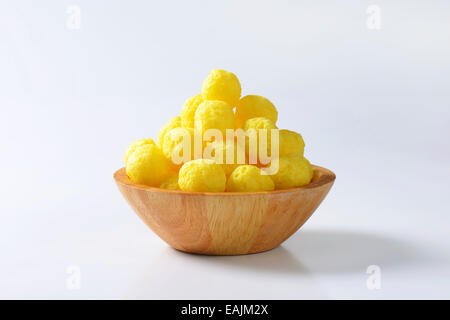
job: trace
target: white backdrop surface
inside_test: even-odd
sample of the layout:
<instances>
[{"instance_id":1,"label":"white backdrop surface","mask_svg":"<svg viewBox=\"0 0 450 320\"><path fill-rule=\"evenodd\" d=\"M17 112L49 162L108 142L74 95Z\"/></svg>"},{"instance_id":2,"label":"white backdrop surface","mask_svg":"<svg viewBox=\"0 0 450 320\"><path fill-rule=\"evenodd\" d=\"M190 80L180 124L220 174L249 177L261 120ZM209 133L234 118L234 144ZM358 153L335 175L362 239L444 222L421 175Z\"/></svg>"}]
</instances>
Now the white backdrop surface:
<instances>
[{"instance_id":1,"label":"white backdrop surface","mask_svg":"<svg viewBox=\"0 0 450 320\"><path fill-rule=\"evenodd\" d=\"M0 1L0 139L1 151L0 298L76 298L223 299L450 298L450 140L450 2L446 1L238 1L29 1ZM303 228L278 248L263 254L235 257L209 257L184 254L168 247L139 220L117 190L111 174L123 165L123 152L130 142L141 137L156 137L159 128L172 116L178 114L185 99L200 92L202 80L212 68L223 68L238 74L245 94L261 94L272 100L279 110L279 127L301 132L307 144L305 154L313 163L327 167L337 173L336 183L327 198ZM370 290L366 285L369 265L381 267L381 289ZM367 9L372 4L381 10L380 30L367 28ZM70 289L67 285L70 265L80 270L80 287ZM72 5L80 10L79 30L67 23L74 11Z\"/></svg>"}]
</instances>

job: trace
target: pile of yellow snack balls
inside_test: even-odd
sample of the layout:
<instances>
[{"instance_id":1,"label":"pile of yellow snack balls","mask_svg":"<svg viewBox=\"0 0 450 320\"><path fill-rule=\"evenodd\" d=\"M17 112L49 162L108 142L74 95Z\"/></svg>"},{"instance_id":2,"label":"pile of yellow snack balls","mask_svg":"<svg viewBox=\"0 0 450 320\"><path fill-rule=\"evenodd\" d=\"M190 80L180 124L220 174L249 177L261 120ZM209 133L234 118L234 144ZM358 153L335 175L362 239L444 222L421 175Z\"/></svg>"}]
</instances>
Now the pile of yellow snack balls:
<instances>
[{"instance_id":1,"label":"pile of yellow snack balls","mask_svg":"<svg viewBox=\"0 0 450 320\"><path fill-rule=\"evenodd\" d=\"M233 73L219 69L213 69L203 82L201 93L186 100L179 115L172 118L159 130L156 144L151 138L138 140L129 146L125 153L126 173L132 182L160 188L196 192L253 192L292 188L309 184L313 176L313 170L309 162L304 156L304 142L301 134L287 130L279 130L279 168L276 174L270 175L261 174L262 165L258 162L254 165L248 163L248 153L244 164L229 163L218 164L212 159L199 158L195 160L193 149L191 153L193 160L177 165L172 162L171 155L173 151L180 147L182 134L192 137L192 150L194 145L194 130L219 129L225 138L227 129L259 130L264 129L278 129L276 125L278 117L277 109L268 99L258 95L248 95L241 98L241 86L239 80ZM228 148L234 148L235 159L237 154L237 144L229 144L224 141L213 141L205 143L215 150L223 149L224 158ZM196 128L197 124L201 124L201 128ZM271 142L267 141L268 150Z\"/></svg>"}]
</instances>

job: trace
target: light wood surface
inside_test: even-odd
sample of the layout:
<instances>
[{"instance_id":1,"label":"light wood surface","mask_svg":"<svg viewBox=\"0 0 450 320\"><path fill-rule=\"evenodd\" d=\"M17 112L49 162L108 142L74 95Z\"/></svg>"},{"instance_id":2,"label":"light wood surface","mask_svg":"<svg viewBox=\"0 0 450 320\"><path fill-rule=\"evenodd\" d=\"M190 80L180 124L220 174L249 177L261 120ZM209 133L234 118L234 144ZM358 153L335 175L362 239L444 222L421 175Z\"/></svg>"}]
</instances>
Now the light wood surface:
<instances>
[{"instance_id":1,"label":"light wood surface","mask_svg":"<svg viewBox=\"0 0 450 320\"><path fill-rule=\"evenodd\" d=\"M169 190L150 187L133 183L127 176L124 168L115 172L114 178L121 192L127 201L137 214L158 236L175 249L192 253L218 255L236 255L262 252L275 248L288 238L304 224L320 204L332 186L335 179L334 173L327 169L313 165L314 171L314 179L308 186L284 190L266 192L244 193L199 193Z\"/></svg>"}]
</instances>

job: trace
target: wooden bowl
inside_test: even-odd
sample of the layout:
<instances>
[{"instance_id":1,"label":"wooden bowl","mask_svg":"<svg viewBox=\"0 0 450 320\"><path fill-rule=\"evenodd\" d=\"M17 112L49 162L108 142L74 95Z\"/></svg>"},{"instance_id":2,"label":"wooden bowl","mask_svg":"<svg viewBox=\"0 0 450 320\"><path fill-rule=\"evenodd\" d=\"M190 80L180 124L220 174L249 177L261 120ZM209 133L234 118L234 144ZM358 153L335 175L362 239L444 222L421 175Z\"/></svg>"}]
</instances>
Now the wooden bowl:
<instances>
[{"instance_id":1,"label":"wooden bowl","mask_svg":"<svg viewBox=\"0 0 450 320\"><path fill-rule=\"evenodd\" d=\"M162 239L175 249L192 253L216 255L236 255L262 252L275 248L289 237L302 226L320 204L332 186L336 176L330 170L313 165L314 175L312 182L306 186L290 189L265 192L241 193L234 192L214 193L187 192L161 189L132 183L123 168L114 173L114 178L121 192L127 201L141 219Z\"/></svg>"}]
</instances>

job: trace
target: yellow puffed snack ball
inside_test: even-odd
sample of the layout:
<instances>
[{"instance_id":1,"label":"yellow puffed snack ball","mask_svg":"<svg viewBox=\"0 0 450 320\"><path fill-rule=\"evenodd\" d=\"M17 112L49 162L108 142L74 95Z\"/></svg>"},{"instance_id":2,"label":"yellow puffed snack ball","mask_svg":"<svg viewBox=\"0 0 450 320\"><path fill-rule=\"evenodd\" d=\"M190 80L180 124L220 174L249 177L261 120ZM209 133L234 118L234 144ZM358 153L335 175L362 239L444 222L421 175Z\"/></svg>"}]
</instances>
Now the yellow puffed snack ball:
<instances>
[{"instance_id":1,"label":"yellow puffed snack ball","mask_svg":"<svg viewBox=\"0 0 450 320\"><path fill-rule=\"evenodd\" d=\"M180 190L178 183L178 178L179 178L177 173L172 173L161 183L160 187L161 189Z\"/></svg>"},{"instance_id":2,"label":"yellow puffed snack ball","mask_svg":"<svg viewBox=\"0 0 450 320\"><path fill-rule=\"evenodd\" d=\"M146 139L140 139L135 141L129 146L125 152L124 158L125 162L125 166L127 163L127 161L130 155L139 147L147 144L151 144L156 145L153 139L148 138Z\"/></svg>"},{"instance_id":3,"label":"yellow puffed snack ball","mask_svg":"<svg viewBox=\"0 0 450 320\"><path fill-rule=\"evenodd\" d=\"M206 79L204 80L202 88L202 95L204 100L219 100L227 102L230 106L234 107L238 102L241 95L241 86L239 81L237 77L232 73L224 70L218 69L212 69Z\"/></svg>"},{"instance_id":4,"label":"yellow puffed snack ball","mask_svg":"<svg viewBox=\"0 0 450 320\"><path fill-rule=\"evenodd\" d=\"M181 113L180 114L181 120L181 124L183 127L194 128L194 121L195 113L198 107L203 101L203 99L202 94L198 94L186 100L182 107Z\"/></svg>"},{"instance_id":5,"label":"yellow puffed snack ball","mask_svg":"<svg viewBox=\"0 0 450 320\"><path fill-rule=\"evenodd\" d=\"M178 182L180 189L185 191L208 192L223 192L226 188L226 175L221 165L210 159L197 159L186 163L182 166L179 172L179 178Z\"/></svg>"},{"instance_id":6,"label":"yellow puffed snack ball","mask_svg":"<svg viewBox=\"0 0 450 320\"><path fill-rule=\"evenodd\" d=\"M159 147L162 148L163 144L164 137L166 134L168 132L173 129L181 126L181 118L178 116L174 116L176 117L173 117L161 128L158 134L157 142Z\"/></svg>"},{"instance_id":7,"label":"yellow puffed snack ball","mask_svg":"<svg viewBox=\"0 0 450 320\"><path fill-rule=\"evenodd\" d=\"M279 131L279 157L290 155L294 155L299 157L303 157L305 145L302 135L293 131L283 129Z\"/></svg>"},{"instance_id":8,"label":"yellow puffed snack ball","mask_svg":"<svg viewBox=\"0 0 450 320\"><path fill-rule=\"evenodd\" d=\"M309 184L313 176L313 170L309 162L306 158L302 157L294 156L279 157L279 168L277 173L271 176L271 177L275 184L275 189L285 189L290 188L297 187Z\"/></svg>"},{"instance_id":9,"label":"yellow puffed snack ball","mask_svg":"<svg viewBox=\"0 0 450 320\"><path fill-rule=\"evenodd\" d=\"M232 192L246 192L269 191L274 190L274 183L269 175L262 175L261 169L255 166L251 165L241 165L236 168L231 174L228 180L227 185L227 191Z\"/></svg>"},{"instance_id":10,"label":"yellow puffed snack ball","mask_svg":"<svg viewBox=\"0 0 450 320\"><path fill-rule=\"evenodd\" d=\"M252 129L256 131L257 154L259 158L259 152L260 140L259 136L260 134L260 130L266 130L266 134L267 140L266 139L267 151L267 155L270 156L271 154L271 130L277 128L273 121L267 118L261 117L255 117L257 118L252 118L245 121L243 128L243 130L248 131ZM247 154L249 151L249 145L250 141L247 137L247 142L246 146L247 150Z\"/></svg>"},{"instance_id":11,"label":"yellow puffed snack ball","mask_svg":"<svg viewBox=\"0 0 450 320\"><path fill-rule=\"evenodd\" d=\"M165 134L164 139L162 145L162 152L171 162L177 166L179 166L183 163L192 160L194 156L194 129L190 128L177 127L169 131ZM189 147L189 140L190 142L190 156L187 161L181 161L187 151ZM175 163L176 161L180 161L180 163ZM177 156L181 159L176 159Z\"/></svg>"},{"instance_id":12,"label":"yellow puffed snack ball","mask_svg":"<svg viewBox=\"0 0 450 320\"><path fill-rule=\"evenodd\" d=\"M215 100L206 100L199 105L195 113L195 123L194 128L200 132L204 132L209 129L217 129L221 131L224 138L226 135L226 129L234 129L235 116L233 110L230 105L223 101Z\"/></svg>"},{"instance_id":13,"label":"yellow puffed snack ball","mask_svg":"<svg viewBox=\"0 0 450 320\"><path fill-rule=\"evenodd\" d=\"M232 173L234 169L238 167L239 165L247 163L246 155L245 153L245 149L238 146L237 142L233 140L232 141L223 141L215 141L206 145L211 148L211 154L212 158L211 159L215 160L215 157L221 156L217 153L221 151L223 159L221 160L221 164L227 177ZM232 163L227 163L227 152L231 154L232 151L233 155L233 159L230 159ZM238 152L241 151L240 158L238 158ZM237 162L241 162L240 164Z\"/></svg>"},{"instance_id":14,"label":"yellow puffed snack ball","mask_svg":"<svg viewBox=\"0 0 450 320\"><path fill-rule=\"evenodd\" d=\"M164 181L171 171L170 163L158 147L153 144L147 144L137 148L128 158L126 166L126 172L131 181L141 184L157 187Z\"/></svg>"},{"instance_id":15,"label":"yellow puffed snack ball","mask_svg":"<svg viewBox=\"0 0 450 320\"><path fill-rule=\"evenodd\" d=\"M236 107L236 128L242 128L244 125L246 120L257 117L262 117L267 118L276 124L278 116L278 113L274 105L267 99L261 96L257 95L247 95L240 99Z\"/></svg>"}]
</instances>

